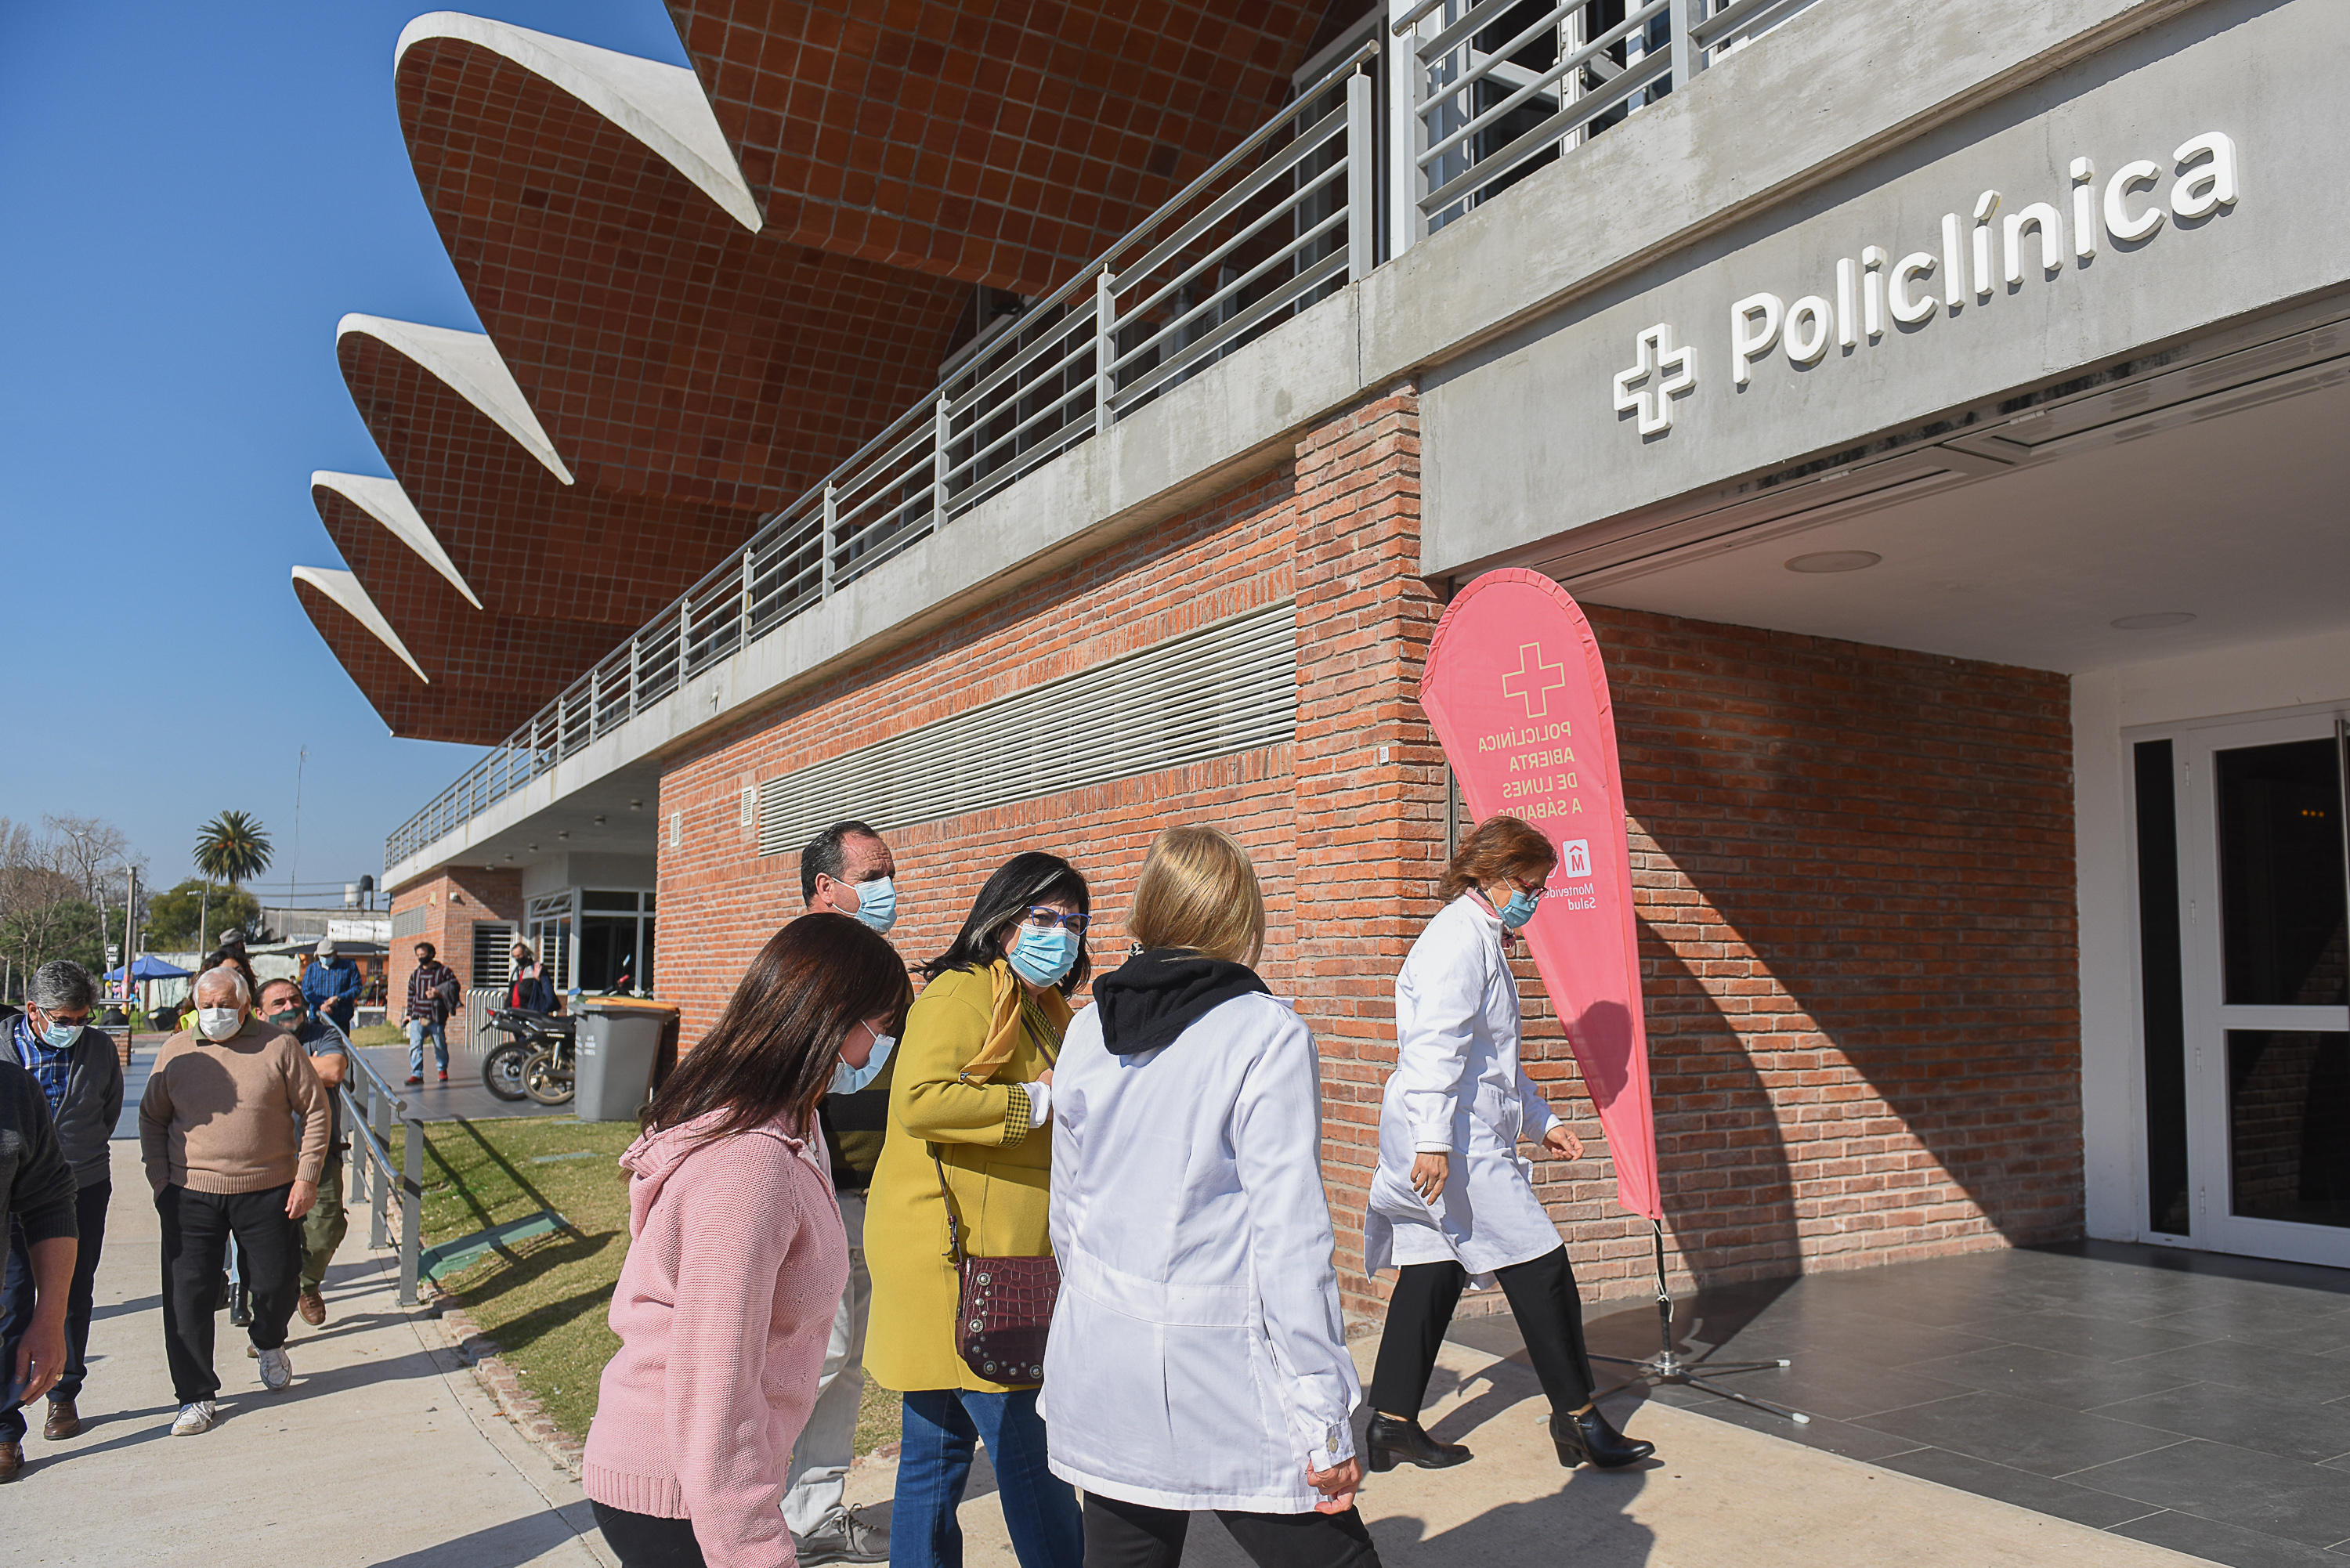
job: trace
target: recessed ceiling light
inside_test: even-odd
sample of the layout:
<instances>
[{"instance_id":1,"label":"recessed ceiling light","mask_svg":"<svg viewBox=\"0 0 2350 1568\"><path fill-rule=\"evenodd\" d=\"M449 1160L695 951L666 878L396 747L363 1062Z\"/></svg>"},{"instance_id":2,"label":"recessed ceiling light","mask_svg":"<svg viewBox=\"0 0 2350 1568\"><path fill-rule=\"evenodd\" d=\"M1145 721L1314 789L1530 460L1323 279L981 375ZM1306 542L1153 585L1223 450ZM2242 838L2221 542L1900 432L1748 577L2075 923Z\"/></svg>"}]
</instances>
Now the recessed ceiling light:
<instances>
[{"instance_id":1,"label":"recessed ceiling light","mask_svg":"<svg viewBox=\"0 0 2350 1568\"><path fill-rule=\"evenodd\" d=\"M526 844L526 852L536 852L538 848L538 845L535 843Z\"/></svg>"},{"instance_id":2,"label":"recessed ceiling light","mask_svg":"<svg viewBox=\"0 0 2350 1568\"><path fill-rule=\"evenodd\" d=\"M2161 629L2183 626L2195 620L2198 617L2192 612L2173 611L2132 615L2116 618L2109 623L2115 629L2132 630Z\"/></svg>"},{"instance_id":3,"label":"recessed ceiling light","mask_svg":"<svg viewBox=\"0 0 2350 1568\"><path fill-rule=\"evenodd\" d=\"M606 825L607 817L598 814L593 820L595 826L601 826Z\"/></svg>"},{"instance_id":4,"label":"recessed ceiling light","mask_svg":"<svg viewBox=\"0 0 2350 1568\"><path fill-rule=\"evenodd\" d=\"M1859 550L1813 553L1794 557L1784 562L1785 570L1804 574L1833 574L1863 570L1879 564L1884 557L1876 553Z\"/></svg>"}]
</instances>

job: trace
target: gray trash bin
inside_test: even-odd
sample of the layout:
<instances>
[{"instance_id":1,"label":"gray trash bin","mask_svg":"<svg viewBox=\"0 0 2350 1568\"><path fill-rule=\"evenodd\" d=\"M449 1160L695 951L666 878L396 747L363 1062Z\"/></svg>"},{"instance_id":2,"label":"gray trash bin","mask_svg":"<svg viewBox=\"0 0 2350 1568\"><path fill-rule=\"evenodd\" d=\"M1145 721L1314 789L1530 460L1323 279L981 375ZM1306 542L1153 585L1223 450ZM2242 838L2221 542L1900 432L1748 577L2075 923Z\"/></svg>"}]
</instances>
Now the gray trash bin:
<instances>
[{"instance_id":1,"label":"gray trash bin","mask_svg":"<svg viewBox=\"0 0 2350 1568\"><path fill-rule=\"evenodd\" d=\"M577 1118L582 1121L632 1120L648 1099L666 1039L672 1053L680 1015L676 1004L624 998L595 998L585 1001L579 1010L575 1075Z\"/></svg>"}]
</instances>

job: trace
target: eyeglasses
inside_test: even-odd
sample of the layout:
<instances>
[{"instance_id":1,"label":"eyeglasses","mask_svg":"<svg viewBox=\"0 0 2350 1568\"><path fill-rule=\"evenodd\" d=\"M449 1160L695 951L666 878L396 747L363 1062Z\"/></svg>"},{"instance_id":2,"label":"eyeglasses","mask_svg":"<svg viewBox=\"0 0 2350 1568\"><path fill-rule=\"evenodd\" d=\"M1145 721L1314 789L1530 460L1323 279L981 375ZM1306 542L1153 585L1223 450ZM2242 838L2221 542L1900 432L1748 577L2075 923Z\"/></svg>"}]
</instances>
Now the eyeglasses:
<instances>
[{"instance_id":1,"label":"eyeglasses","mask_svg":"<svg viewBox=\"0 0 2350 1568\"><path fill-rule=\"evenodd\" d=\"M86 1010L77 1016L39 1009L50 1023L68 1027L88 1025L92 1016L91 1011Z\"/></svg>"},{"instance_id":2,"label":"eyeglasses","mask_svg":"<svg viewBox=\"0 0 2350 1568\"><path fill-rule=\"evenodd\" d=\"M1029 908L1024 924L1041 929L1064 928L1080 936L1090 925L1090 916L1078 913L1066 913L1055 909L1038 906Z\"/></svg>"}]
</instances>

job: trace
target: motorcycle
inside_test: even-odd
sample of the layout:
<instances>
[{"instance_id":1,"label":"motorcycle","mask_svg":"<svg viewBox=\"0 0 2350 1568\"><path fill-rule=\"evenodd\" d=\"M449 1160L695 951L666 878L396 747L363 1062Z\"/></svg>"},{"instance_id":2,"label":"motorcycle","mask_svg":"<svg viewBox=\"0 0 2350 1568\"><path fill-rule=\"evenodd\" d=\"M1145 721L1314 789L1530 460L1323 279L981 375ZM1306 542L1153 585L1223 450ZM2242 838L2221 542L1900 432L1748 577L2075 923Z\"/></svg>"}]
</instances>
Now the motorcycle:
<instances>
[{"instance_id":1,"label":"motorcycle","mask_svg":"<svg viewBox=\"0 0 2350 1568\"><path fill-rule=\"evenodd\" d=\"M508 1103L528 1099L543 1105L560 1105L572 1096L572 1066L576 1025L575 1019L513 1009L497 1009L490 1014L489 1026L511 1036L485 1054L483 1069L484 1086L494 1096Z\"/></svg>"}]
</instances>

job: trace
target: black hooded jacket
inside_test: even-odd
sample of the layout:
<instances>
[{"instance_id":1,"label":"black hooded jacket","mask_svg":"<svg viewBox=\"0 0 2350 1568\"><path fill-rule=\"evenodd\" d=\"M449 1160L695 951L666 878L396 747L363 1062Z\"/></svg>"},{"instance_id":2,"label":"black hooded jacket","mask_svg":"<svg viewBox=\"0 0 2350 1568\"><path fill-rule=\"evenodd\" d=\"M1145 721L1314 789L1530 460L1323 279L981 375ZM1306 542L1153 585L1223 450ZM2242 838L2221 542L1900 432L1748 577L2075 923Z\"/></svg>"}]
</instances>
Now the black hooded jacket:
<instances>
[{"instance_id":1,"label":"black hooded jacket","mask_svg":"<svg viewBox=\"0 0 2350 1568\"><path fill-rule=\"evenodd\" d=\"M1094 981L1093 990L1107 1049L1116 1055L1131 1055L1171 1043L1191 1023L1222 1002L1247 993L1271 994L1263 981L1248 967L1179 949L1156 949L1134 956L1116 971Z\"/></svg>"}]
</instances>

